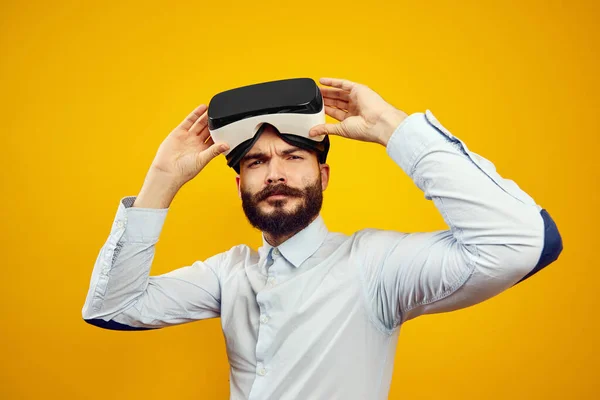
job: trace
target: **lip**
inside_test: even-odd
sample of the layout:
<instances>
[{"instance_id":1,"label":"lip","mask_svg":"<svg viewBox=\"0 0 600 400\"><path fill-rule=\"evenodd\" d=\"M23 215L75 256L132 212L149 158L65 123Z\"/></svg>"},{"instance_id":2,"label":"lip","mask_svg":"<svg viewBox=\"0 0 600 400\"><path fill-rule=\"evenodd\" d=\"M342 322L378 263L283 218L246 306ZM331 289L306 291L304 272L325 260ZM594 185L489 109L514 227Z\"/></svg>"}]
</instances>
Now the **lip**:
<instances>
[{"instance_id":1,"label":"lip","mask_svg":"<svg viewBox=\"0 0 600 400\"><path fill-rule=\"evenodd\" d=\"M281 194L274 194L276 195L272 195L268 197L266 198L268 199L281 199L287 197L287 195Z\"/></svg>"}]
</instances>

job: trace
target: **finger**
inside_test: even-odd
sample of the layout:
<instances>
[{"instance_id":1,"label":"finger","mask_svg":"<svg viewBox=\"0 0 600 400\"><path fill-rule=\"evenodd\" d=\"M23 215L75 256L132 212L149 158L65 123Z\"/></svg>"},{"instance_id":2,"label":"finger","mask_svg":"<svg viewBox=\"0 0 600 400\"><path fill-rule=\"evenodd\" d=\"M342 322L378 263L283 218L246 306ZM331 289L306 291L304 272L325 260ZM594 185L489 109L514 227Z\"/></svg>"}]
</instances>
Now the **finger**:
<instances>
[{"instance_id":1,"label":"finger","mask_svg":"<svg viewBox=\"0 0 600 400\"><path fill-rule=\"evenodd\" d=\"M207 164L213 159L229 149L229 147L226 143L220 142L218 143L214 143L208 148L198 153L198 161L203 167Z\"/></svg>"},{"instance_id":2,"label":"finger","mask_svg":"<svg viewBox=\"0 0 600 400\"><path fill-rule=\"evenodd\" d=\"M205 104L201 104L194 110L179 124L177 128L188 130L196 121L207 109L207 107Z\"/></svg>"},{"instance_id":3,"label":"finger","mask_svg":"<svg viewBox=\"0 0 600 400\"><path fill-rule=\"evenodd\" d=\"M348 102L337 99L333 99L325 98L323 103L327 106L335 107L342 110L348 110L349 104Z\"/></svg>"},{"instance_id":4,"label":"finger","mask_svg":"<svg viewBox=\"0 0 600 400\"><path fill-rule=\"evenodd\" d=\"M210 134L208 127L209 126L205 126L200 132L198 135L198 136L202 143L206 142L206 139L209 138Z\"/></svg>"},{"instance_id":5,"label":"finger","mask_svg":"<svg viewBox=\"0 0 600 400\"><path fill-rule=\"evenodd\" d=\"M206 143L207 141L207 139L211 139L210 134L210 133L207 127L205 127L198 135L198 136L202 143Z\"/></svg>"},{"instance_id":6,"label":"finger","mask_svg":"<svg viewBox=\"0 0 600 400\"><path fill-rule=\"evenodd\" d=\"M323 124L313 127L309 132L309 136L311 137L323 135L328 134L338 135L343 136L343 130L340 124Z\"/></svg>"},{"instance_id":7,"label":"finger","mask_svg":"<svg viewBox=\"0 0 600 400\"><path fill-rule=\"evenodd\" d=\"M323 77L325 78L320 78L320 83L321 83L328 86L332 86L336 88L342 89L348 91L349 93L352 89L352 88L357 84L353 82L348 80L343 79L331 78Z\"/></svg>"},{"instance_id":8,"label":"finger","mask_svg":"<svg viewBox=\"0 0 600 400\"><path fill-rule=\"evenodd\" d=\"M346 117L347 116L347 112L339 109L328 106L325 106L325 113L339 121L343 121Z\"/></svg>"},{"instance_id":9,"label":"finger","mask_svg":"<svg viewBox=\"0 0 600 400\"><path fill-rule=\"evenodd\" d=\"M324 98L340 99L341 100L348 101L350 100L350 96L349 92L347 92L341 89L326 87L321 87L320 89L322 93Z\"/></svg>"},{"instance_id":10,"label":"finger","mask_svg":"<svg viewBox=\"0 0 600 400\"><path fill-rule=\"evenodd\" d=\"M201 133L203 129L207 126L208 118L208 113L204 112L195 122L189 129L189 133L192 134L197 134Z\"/></svg>"}]
</instances>

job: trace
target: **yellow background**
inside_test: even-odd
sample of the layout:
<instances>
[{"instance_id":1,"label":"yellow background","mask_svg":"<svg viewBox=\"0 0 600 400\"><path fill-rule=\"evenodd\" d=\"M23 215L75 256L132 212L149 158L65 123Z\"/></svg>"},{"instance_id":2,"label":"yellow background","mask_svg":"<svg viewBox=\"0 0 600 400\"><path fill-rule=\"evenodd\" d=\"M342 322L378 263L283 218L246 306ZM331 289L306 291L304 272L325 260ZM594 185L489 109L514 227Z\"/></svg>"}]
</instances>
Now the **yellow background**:
<instances>
[{"instance_id":1,"label":"yellow background","mask_svg":"<svg viewBox=\"0 0 600 400\"><path fill-rule=\"evenodd\" d=\"M1 268L0 290L2 355L0 397L8 399L225 399L228 395L228 363L218 318L150 332L116 332L87 325L80 317L94 261L109 232L120 198L137 194L160 142L189 112L221 90L263 81L293 77L342 77L369 85L395 106L409 113L430 109L444 125L473 150L494 162L501 175L514 180L555 218L566 246L558 261L529 280L484 303L452 313L420 317L402 328L390 394L390 399L599 399L598 296L598 177L599 7L597 1L446 2L329 2L308 0L299 2L215 1L112 3L2 1L0 8L0 111L2 195ZM333 137L330 158L332 184L325 193L323 215L330 230L348 233L367 227L415 231L447 228L435 208L385 153L384 147ZM261 235L247 223L235 190L235 174L220 157L183 188L171 206L157 249L151 274L161 274L245 242L257 248Z\"/></svg>"}]
</instances>

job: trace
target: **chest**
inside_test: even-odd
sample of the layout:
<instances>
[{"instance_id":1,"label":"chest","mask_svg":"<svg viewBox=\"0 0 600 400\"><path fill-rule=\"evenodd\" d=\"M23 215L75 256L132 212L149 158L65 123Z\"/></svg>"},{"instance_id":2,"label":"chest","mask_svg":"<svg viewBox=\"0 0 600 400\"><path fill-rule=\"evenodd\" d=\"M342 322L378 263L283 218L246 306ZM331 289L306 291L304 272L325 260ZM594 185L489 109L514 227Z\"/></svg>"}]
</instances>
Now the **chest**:
<instances>
[{"instance_id":1,"label":"chest","mask_svg":"<svg viewBox=\"0 0 600 400\"><path fill-rule=\"evenodd\" d=\"M275 352L289 344L293 346L316 335L327 336L327 332L333 332L339 330L334 326L346 323L350 319L355 319L357 323L362 323L365 318L361 312L363 295L357 268L348 260L340 259L311 263L296 268L280 259L275 259L272 265L256 265L239 268L235 273L222 283L221 294L221 320L229 355L230 362L253 364L261 346L269 346L264 352Z\"/></svg>"}]
</instances>

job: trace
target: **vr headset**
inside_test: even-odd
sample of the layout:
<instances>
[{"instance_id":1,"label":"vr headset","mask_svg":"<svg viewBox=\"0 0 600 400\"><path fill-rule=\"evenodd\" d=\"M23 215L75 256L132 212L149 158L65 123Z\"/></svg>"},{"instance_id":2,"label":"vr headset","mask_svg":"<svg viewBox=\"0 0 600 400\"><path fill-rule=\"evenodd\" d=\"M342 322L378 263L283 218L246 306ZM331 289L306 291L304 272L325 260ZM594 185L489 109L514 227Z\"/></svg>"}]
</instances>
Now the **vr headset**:
<instances>
[{"instance_id":1,"label":"vr headset","mask_svg":"<svg viewBox=\"0 0 600 400\"><path fill-rule=\"evenodd\" d=\"M267 82L240 87L216 94L211 100L208 107L208 126L211 137L215 142L220 141L229 144L229 150L224 153L228 166L240 174L240 160L252 147L268 124L276 128L280 137L291 145L316 152L320 163L325 163L330 144L328 135L309 137L309 132L312 127L325 123L325 114L322 94L315 81L309 78L295 78Z\"/></svg>"}]
</instances>

